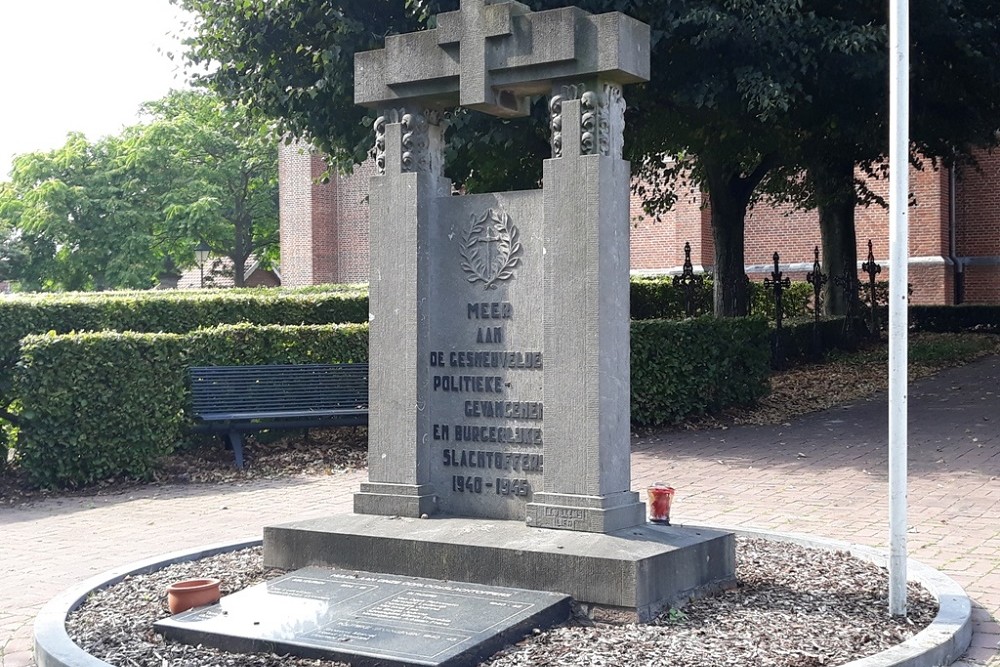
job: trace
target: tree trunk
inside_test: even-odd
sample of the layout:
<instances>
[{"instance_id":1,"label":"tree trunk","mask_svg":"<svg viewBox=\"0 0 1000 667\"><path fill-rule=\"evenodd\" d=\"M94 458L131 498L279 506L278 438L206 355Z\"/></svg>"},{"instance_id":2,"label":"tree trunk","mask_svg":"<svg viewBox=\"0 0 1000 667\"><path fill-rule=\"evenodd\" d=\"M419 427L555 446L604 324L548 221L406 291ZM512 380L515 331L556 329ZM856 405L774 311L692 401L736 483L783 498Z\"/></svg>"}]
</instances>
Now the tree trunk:
<instances>
[{"instance_id":1,"label":"tree trunk","mask_svg":"<svg viewBox=\"0 0 1000 667\"><path fill-rule=\"evenodd\" d=\"M234 213L234 252L232 257L234 264L234 286L240 288L245 286L245 265L253 250L253 221L247 210L248 192L250 177L248 173L244 171L241 177L241 189L236 199Z\"/></svg>"},{"instance_id":2,"label":"tree trunk","mask_svg":"<svg viewBox=\"0 0 1000 667\"><path fill-rule=\"evenodd\" d=\"M235 233L235 238L234 251L231 257L234 267L234 287L245 287L245 270L246 264L251 255L253 250L252 241L252 221L244 217L239 219L234 223Z\"/></svg>"},{"instance_id":3,"label":"tree trunk","mask_svg":"<svg viewBox=\"0 0 1000 667\"><path fill-rule=\"evenodd\" d=\"M847 161L815 168L811 170L819 204L818 208L822 247L822 268L829 278L823 290L824 313L828 315L847 315L850 305L843 281L845 275L853 281L857 275L857 259L855 218L856 196L854 185L854 164Z\"/></svg>"},{"instance_id":4,"label":"tree trunk","mask_svg":"<svg viewBox=\"0 0 1000 667\"><path fill-rule=\"evenodd\" d=\"M245 260L241 261L237 258L230 258L233 259L234 280L234 287L240 288L245 287Z\"/></svg>"},{"instance_id":5,"label":"tree trunk","mask_svg":"<svg viewBox=\"0 0 1000 667\"><path fill-rule=\"evenodd\" d=\"M716 161L705 155L699 156L709 196L715 253L714 288L714 313L716 317L746 316L748 312L748 292L744 258L746 214L753 192L776 161L776 154L769 154L762 157L753 170L745 175L741 167L725 161Z\"/></svg>"},{"instance_id":6,"label":"tree trunk","mask_svg":"<svg viewBox=\"0 0 1000 667\"><path fill-rule=\"evenodd\" d=\"M710 192L711 210L711 221L715 250L714 291L714 313L716 317L726 317L743 316L747 314L747 287L744 252L745 248L745 217L749 200L731 187L727 187L715 192Z\"/></svg>"}]
</instances>

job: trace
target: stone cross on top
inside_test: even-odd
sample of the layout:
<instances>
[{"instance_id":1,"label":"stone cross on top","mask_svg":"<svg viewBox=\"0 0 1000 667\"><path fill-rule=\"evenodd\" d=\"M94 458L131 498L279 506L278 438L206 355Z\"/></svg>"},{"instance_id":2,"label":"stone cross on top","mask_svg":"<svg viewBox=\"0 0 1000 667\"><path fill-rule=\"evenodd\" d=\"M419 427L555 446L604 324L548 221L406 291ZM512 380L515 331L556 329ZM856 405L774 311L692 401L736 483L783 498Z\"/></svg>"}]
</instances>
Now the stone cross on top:
<instances>
[{"instance_id":1,"label":"stone cross on top","mask_svg":"<svg viewBox=\"0 0 1000 667\"><path fill-rule=\"evenodd\" d=\"M553 84L560 81L570 82L592 77L619 84L637 83L649 79L649 26L618 12L592 15L574 7L532 13L525 5L513 1L461 0L461 10L437 15L437 28L385 38L385 48L355 54L355 102L373 109L411 101L439 109L461 106L503 117L525 116L528 112L528 96L551 94Z\"/></svg>"}]
</instances>

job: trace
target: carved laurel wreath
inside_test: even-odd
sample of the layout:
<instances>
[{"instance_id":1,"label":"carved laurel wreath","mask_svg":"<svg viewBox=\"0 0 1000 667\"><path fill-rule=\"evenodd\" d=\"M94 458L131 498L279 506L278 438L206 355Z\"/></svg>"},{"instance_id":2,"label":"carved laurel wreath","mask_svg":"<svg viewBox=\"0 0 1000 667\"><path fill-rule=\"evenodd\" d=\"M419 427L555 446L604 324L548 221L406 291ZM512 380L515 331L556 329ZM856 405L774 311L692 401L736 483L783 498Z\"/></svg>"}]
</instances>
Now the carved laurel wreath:
<instances>
[{"instance_id":1,"label":"carved laurel wreath","mask_svg":"<svg viewBox=\"0 0 1000 667\"><path fill-rule=\"evenodd\" d=\"M505 211L491 208L481 215L472 214L469 227L463 233L460 253L463 260L461 267L468 275L467 280L471 283L482 281L485 289L496 289L496 282L507 280L513 277L513 270L519 265L522 246L518 239L519 232ZM496 241L497 257L491 263L488 253L485 257L481 245L485 236L492 232L496 235L490 239Z\"/></svg>"}]
</instances>

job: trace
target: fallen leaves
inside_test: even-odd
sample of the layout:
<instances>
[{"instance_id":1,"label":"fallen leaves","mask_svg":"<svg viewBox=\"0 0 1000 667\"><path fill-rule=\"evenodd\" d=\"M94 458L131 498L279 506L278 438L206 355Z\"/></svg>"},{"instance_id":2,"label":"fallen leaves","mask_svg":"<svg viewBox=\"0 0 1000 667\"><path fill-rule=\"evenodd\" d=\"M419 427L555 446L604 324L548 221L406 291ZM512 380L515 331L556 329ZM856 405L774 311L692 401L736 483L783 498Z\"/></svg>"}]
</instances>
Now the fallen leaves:
<instances>
[{"instance_id":1,"label":"fallen leaves","mask_svg":"<svg viewBox=\"0 0 1000 667\"><path fill-rule=\"evenodd\" d=\"M554 629L534 633L482 664L492 667L534 667L538 665L637 667L726 665L732 667L812 667L843 664L881 651L913 636L929 623L936 612L936 603L927 591L910 583L907 618L890 618L887 601L888 576L885 570L841 552L814 550L787 543L741 538L737 540L737 587L718 595L691 602L682 610L672 609L648 624L595 621L581 615ZM91 595L67 620L67 631L83 649L113 664L160 667L164 664L228 665L243 667L335 667L340 662L263 654L240 655L167 641L151 630L152 622L167 616L164 589L173 580L208 576L222 579L224 595L277 575L264 570L259 547L174 565L154 573L128 577L122 582Z\"/></svg>"}]
</instances>

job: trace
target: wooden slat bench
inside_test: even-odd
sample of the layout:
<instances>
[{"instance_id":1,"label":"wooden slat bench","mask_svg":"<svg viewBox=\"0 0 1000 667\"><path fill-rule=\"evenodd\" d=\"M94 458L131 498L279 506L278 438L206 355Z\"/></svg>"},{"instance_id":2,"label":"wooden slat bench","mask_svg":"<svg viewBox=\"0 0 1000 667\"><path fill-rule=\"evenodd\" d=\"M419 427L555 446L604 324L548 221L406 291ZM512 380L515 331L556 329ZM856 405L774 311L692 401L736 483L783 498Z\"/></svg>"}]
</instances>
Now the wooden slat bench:
<instances>
[{"instance_id":1,"label":"wooden slat bench","mask_svg":"<svg viewBox=\"0 0 1000 667\"><path fill-rule=\"evenodd\" d=\"M368 363L352 364L317 364L195 367L189 369L191 388L191 414L197 421L194 430L222 434L227 446L233 450L236 466L243 469L244 463L242 434L266 429L305 428L328 425L366 425L368 420Z\"/></svg>"}]
</instances>

